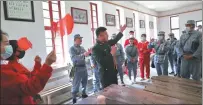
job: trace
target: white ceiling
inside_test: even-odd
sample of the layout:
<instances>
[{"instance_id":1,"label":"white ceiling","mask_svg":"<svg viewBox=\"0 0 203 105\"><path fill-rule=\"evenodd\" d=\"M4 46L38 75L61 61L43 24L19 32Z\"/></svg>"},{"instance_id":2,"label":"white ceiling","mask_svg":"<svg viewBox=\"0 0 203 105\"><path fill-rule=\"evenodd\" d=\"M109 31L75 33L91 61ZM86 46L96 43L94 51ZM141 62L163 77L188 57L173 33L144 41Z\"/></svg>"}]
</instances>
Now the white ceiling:
<instances>
[{"instance_id":1,"label":"white ceiling","mask_svg":"<svg viewBox=\"0 0 203 105\"><path fill-rule=\"evenodd\" d=\"M141 5L147 8L154 10L158 12L161 12L171 10L178 8L179 8L195 4L202 3L202 1L132 1L135 2L137 4Z\"/></svg>"}]
</instances>

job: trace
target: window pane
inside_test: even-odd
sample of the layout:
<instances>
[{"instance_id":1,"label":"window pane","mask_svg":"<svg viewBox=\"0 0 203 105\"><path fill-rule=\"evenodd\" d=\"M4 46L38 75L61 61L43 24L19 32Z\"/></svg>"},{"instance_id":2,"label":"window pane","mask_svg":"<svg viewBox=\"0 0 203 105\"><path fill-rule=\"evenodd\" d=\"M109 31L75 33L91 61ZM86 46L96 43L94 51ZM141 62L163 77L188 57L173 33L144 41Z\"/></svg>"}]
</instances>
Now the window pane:
<instances>
[{"instance_id":1,"label":"window pane","mask_svg":"<svg viewBox=\"0 0 203 105\"><path fill-rule=\"evenodd\" d=\"M201 25L202 25L202 21L198 21L196 26Z\"/></svg>"},{"instance_id":2,"label":"window pane","mask_svg":"<svg viewBox=\"0 0 203 105\"><path fill-rule=\"evenodd\" d=\"M95 17L93 17L93 22L97 22L97 18Z\"/></svg>"},{"instance_id":3,"label":"window pane","mask_svg":"<svg viewBox=\"0 0 203 105\"><path fill-rule=\"evenodd\" d=\"M56 46L56 53L62 53L62 46Z\"/></svg>"},{"instance_id":4,"label":"window pane","mask_svg":"<svg viewBox=\"0 0 203 105\"><path fill-rule=\"evenodd\" d=\"M60 38L56 38L55 41L55 45L61 45L61 39Z\"/></svg>"},{"instance_id":5,"label":"window pane","mask_svg":"<svg viewBox=\"0 0 203 105\"><path fill-rule=\"evenodd\" d=\"M52 35L50 30L45 30L45 38L52 38Z\"/></svg>"},{"instance_id":6,"label":"window pane","mask_svg":"<svg viewBox=\"0 0 203 105\"><path fill-rule=\"evenodd\" d=\"M47 54L49 54L53 49L53 47L46 47Z\"/></svg>"},{"instance_id":7,"label":"window pane","mask_svg":"<svg viewBox=\"0 0 203 105\"><path fill-rule=\"evenodd\" d=\"M179 28L179 17L171 17L171 29L178 28Z\"/></svg>"},{"instance_id":8,"label":"window pane","mask_svg":"<svg viewBox=\"0 0 203 105\"><path fill-rule=\"evenodd\" d=\"M97 24L97 23L93 23L95 29L96 28L98 27Z\"/></svg>"},{"instance_id":9,"label":"window pane","mask_svg":"<svg viewBox=\"0 0 203 105\"><path fill-rule=\"evenodd\" d=\"M92 10L96 10L96 6L94 5L92 5Z\"/></svg>"},{"instance_id":10,"label":"window pane","mask_svg":"<svg viewBox=\"0 0 203 105\"><path fill-rule=\"evenodd\" d=\"M43 9L45 9L49 10L49 6L47 2L42 2Z\"/></svg>"},{"instance_id":11,"label":"window pane","mask_svg":"<svg viewBox=\"0 0 203 105\"><path fill-rule=\"evenodd\" d=\"M45 39L46 41L46 46L52 46L52 39Z\"/></svg>"},{"instance_id":12,"label":"window pane","mask_svg":"<svg viewBox=\"0 0 203 105\"><path fill-rule=\"evenodd\" d=\"M178 41L180 37L179 33L179 29L175 30L172 30L172 33L174 33L176 39L177 37Z\"/></svg>"},{"instance_id":13,"label":"window pane","mask_svg":"<svg viewBox=\"0 0 203 105\"><path fill-rule=\"evenodd\" d=\"M94 17L95 15L96 17L96 11L92 11Z\"/></svg>"},{"instance_id":14,"label":"window pane","mask_svg":"<svg viewBox=\"0 0 203 105\"><path fill-rule=\"evenodd\" d=\"M55 11L60 11L58 9L58 5L56 4L52 4L52 10Z\"/></svg>"},{"instance_id":15,"label":"window pane","mask_svg":"<svg viewBox=\"0 0 203 105\"><path fill-rule=\"evenodd\" d=\"M51 26L50 21L50 19L44 19L44 26Z\"/></svg>"},{"instance_id":16,"label":"window pane","mask_svg":"<svg viewBox=\"0 0 203 105\"><path fill-rule=\"evenodd\" d=\"M52 1L52 3L57 4L58 4L58 1Z\"/></svg>"},{"instance_id":17,"label":"window pane","mask_svg":"<svg viewBox=\"0 0 203 105\"><path fill-rule=\"evenodd\" d=\"M50 18L50 14L48 10L43 10L43 16L47 18Z\"/></svg>"},{"instance_id":18,"label":"window pane","mask_svg":"<svg viewBox=\"0 0 203 105\"><path fill-rule=\"evenodd\" d=\"M58 22L60 20L58 19L53 19L54 22Z\"/></svg>"},{"instance_id":19,"label":"window pane","mask_svg":"<svg viewBox=\"0 0 203 105\"><path fill-rule=\"evenodd\" d=\"M59 19L59 12L53 12L53 18L55 19Z\"/></svg>"}]
</instances>

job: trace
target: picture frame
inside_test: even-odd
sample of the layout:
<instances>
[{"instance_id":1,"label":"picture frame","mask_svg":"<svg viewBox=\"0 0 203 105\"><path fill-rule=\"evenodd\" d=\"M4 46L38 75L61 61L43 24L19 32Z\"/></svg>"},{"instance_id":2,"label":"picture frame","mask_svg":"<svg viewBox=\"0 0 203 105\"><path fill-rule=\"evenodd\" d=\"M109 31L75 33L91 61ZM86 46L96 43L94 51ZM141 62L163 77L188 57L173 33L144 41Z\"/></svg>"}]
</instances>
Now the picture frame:
<instances>
[{"instance_id":1,"label":"picture frame","mask_svg":"<svg viewBox=\"0 0 203 105\"><path fill-rule=\"evenodd\" d=\"M34 22L35 22L34 9L34 5L33 1L3 1L4 13L5 20L18 21Z\"/></svg>"},{"instance_id":2,"label":"picture frame","mask_svg":"<svg viewBox=\"0 0 203 105\"><path fill-rule=\"evenodd\" d=\"M149 21L149 27L150 29L154 29L154 25L153 21Z\"/></svg>"},{"instance_id":3,"label":"picture frame","mask_svg":"<svg viewBox=\"0 0 203 105\"><path fill-rule=\"evenodd\" d=\"M127 27L128 27L132 28L133 26L133 18L130 18L126 17L126 23Z\"/></svg>"},{"instance_id":4,"label":"picture frame","mask_svg":"<svg viewBox=\"0 0 203 105\"><path fill-rule=\"evenodd\" d=\"M106 26L116 26L116 24L115 15L109 14L105 14L106 24Z\"/></svg>"},{"instance_id":5,"label":"picture frame","mask_svg":"<svg viewBox=\"0 0 203 105\"><path fill-rule=\"evenodd\" d=\"M140 28L145 28L145 21L143 20L138 21L140 22Z\"/></svg>"},{"instance_id":6,"label":"picture frame","mask_svg":"<svg viewBox=\"0 0 203 105\"><path fill-rule=\"evenodd\" d=\"M79 8L71 7L71 14L73 18L74 22L74 23L79 24L88 24L88 14L87 10Z\"/></svg>"}]
</instances>

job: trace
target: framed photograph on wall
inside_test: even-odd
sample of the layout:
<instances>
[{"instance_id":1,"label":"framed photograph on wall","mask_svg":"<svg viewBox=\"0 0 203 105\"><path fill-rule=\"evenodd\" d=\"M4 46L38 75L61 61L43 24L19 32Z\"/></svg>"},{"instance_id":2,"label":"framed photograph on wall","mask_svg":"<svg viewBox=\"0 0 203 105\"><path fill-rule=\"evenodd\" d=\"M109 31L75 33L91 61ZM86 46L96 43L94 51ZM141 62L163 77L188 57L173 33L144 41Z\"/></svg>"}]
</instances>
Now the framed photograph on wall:
<instances>
[{"instance_id":1,"label":"framed photograph on wall","mask_svg":"<svg viewBox=\"0 0 203 105\"><path fill-rule=\"evenodd\" d=\"M144 20L140 20L140 28L145 28L145 21Z\"/></svg>"},{"instance_id":2,"label":"framed photograph on wall","mask_svg":"<svg viewBox=\"0 0 203 105\"><path fill-rule=\"evenodd\" d=\"M133 25L133 18L130 18L126 17L126 23L127 27L131 27L132 29Z\"/></svg>"},{"instance_id":3,"label":"framed photograph on wall","mask_svg":"<svg viewBox=\"0 0 203 105\"><path fill-rule=\"evenodd\" d=\"M34 10L34 6L33 1L3 1L4 11L5 20L20 21L35 22Z\"/></svg>"},{"instance_id":4,"label":"framed photograph on wall","mask_svg":"<svg viewBox=\"0 0 203 105\"><path fill-rule=\"evenodd\" d=\"M106 24L106 26L116 26L116 24L115 15L109 14L105 14Z\"/></svg>"},{"instance_id":5,"label":"framed photograph on wall","mask_svg":"<svg viewBox=\"0 0 203 105\"><path fill-rule=\"evenodd\" d=\"M71 7L71 14L73 18L74 22L74 23L79 24L88 24L88 19L87 10L78 8Z\"/></svg>"},{"instance_id":6,"label":"framed photograph on wall","mask_svg":"<svg viewBox=\"0 0 203 105\"><path fill-rule=\"evenodd\" d=\"M152 21L149 21L149 27L150 29L154 29L154 26Z\"/></svg>"}]
</instances>

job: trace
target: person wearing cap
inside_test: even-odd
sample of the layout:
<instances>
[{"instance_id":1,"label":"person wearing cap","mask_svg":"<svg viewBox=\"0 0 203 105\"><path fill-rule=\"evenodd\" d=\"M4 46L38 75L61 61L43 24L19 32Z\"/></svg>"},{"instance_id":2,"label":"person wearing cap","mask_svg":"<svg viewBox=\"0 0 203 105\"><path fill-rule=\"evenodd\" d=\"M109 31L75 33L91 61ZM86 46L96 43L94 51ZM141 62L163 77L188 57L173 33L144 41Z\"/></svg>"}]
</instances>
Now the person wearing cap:
<instances>
[{"instance_id":1,"label":"person wearing cap","mask_svg":"<svg viewBox=\"0 0 203 105\"><path fill-rule=\"evenodd\" d=\"M202 33L198 31L194 30L195 26L195 21L193 20L188 20L186 24L185 23L186 29L186 33L182 34L180 38L180 45L178 50L178 54L181 58L181 77L184 78L190 79L191 74L192 75L192 79L195 80L200 81L201 65L202 47Z\"/></svg>"},{"instance_id":2,"label":"person wearing cap","mask_svg":"<svg viewBox=\"0 0 203 105\"><path fill-rule=\"evenodd\" d=\"M134 42L135 46L138 44L137 38L136 40L134 37L134 31L130 31L129 34L129 38L134 38ZM126 39L124 45L124 49L127 45L131 44L129 42L129 39Z\"/></svg>"},{"instance_id":3,"label":"person wearing cap","mask_svg":"<svg viewBox=\"0 0 203 105\"><path fill-rule=\"evenodd\" d=\"M44 64L41 67L41 60L40 58L36 56L35 61L34 71L30 71L22 64L17 61L23 57L25 53L22 50L18 45L16 40L9 41L8 38L7 34L3 32L0 29L1 55L1 61L3 60L10 61L6 64L2 64L1 62L1 71L0 69L1 75L1 86L0 84L1 92L1 104L5 105L6 104L17 104L22 105L24 104L35 105L36 103L32 96L34 96L38 94L45 86L52 74L53 68L52 70L51 64L53 64L56 60L56 56L55 52L52 51L47 57Z\"/></svg>"},{"instance_id":4,"label":"person wearing cap","mask_svg":"<svg viewBox=\"0 0 203 105\"><path fill-rule=\"evenodd\" d=\"M123 79L123 75L124 75L122 67L123 63L124 65L125 60L123 48L121 44L120 43L116 43L115 45L117 49L116 52L116 56L115 54L116 57L117 69L120 76L121 83L124 87L125 85ZM116 38L116 34L113 34L111 38L112 40Z\"/></svg>"},{"instance_id":5,"label":"person wearing cap","mask_svg":"<svg viewBox=\"0 0 203 105\"><path fill-rule=\"evenodd\" d=\"M141 42L138 43L139 58L140 70L141 80L142 82L145 78L144 77L144 69L146 69L146 78L149 79L150 77L150 54L152 50L153 49L148 49L148 45L149 43L146 39L146 34L142 34L141 37Z\"/></svg>"},{"instance_id":6,"label":"person wearing cap","mask_svg":"<svg viewBox=\"0 0 203 105\"><path fill-rule=\"evenodd\" d=\"M157 41L153 41L149 43L148 48L150 49L154 48L155 49L155 53L154 60L155 67L157 71L158 76L163 75L168 75L168 60L167 53L169 49L170 46L169 45L165 39L165 32L161 31L158 34L158 39Z\"/></svg>"},{"instance_id":7,"label":"person wearing cap","mask_svg":"<svg viewBox=\"0 0 203 105\"><path fill-rule=\"evenodd\" d=\"M129 73L128 71L130 82L131 80L132 84L136 83L137 68L138 58L138 50L136 46L135 48L134 42L134 38L130 38L129 41L130 44L126 46L125 50L127 58L127 66ZM133 71L134 77L132 81L131 77L131 72Z\"/></svg>"},{"instance_id":8,"label":"person wearing cap","mask_svg":"<svg viewBox=\"0 0 203 105\"><path fill-rule=\"evenodd\" d=\"M198 25L198 27L197 31L202 32L202 25Z\"/></svg>"},{"instance_id":9,"label":"person wearing cap","mask_svg":"<svg viewBox=\"0 0 203 105\"><path fill-rule=\"evenodd\" d=\"M105 88L111 85L112 84L118 84L117 75L118 72L116 68L116 64L115 64L113 56L117 55L116 54L116 50L118 50L114 47L111 46L114 46L123 36L122 32L126 29L126 25L120 27L120 31L116 36L116 38L108 40L108 34L105 27L98 27L96 30L97 41L93 48L92 49L92 55L93 57L96 61L98 65L99 69L100 76L100 80L102 85L102 88Z\"/></svg>"},{"instance_id":10,"label":"person wearing cap","mask_svg":"<svg viewBox=\"0 0 203 105\"><path fill-rule=\"evenodd\" d=\"M168 53L168 57L171 68L172 72L171 70L171 73L168 74L175 74L176 76L174 68L175 70L176 66L175 68L176 61L175 63L176 56L174 54L174 49L177 41L174 36L174 33L170 33L168 34L169 36L169 40L167 40L167 41L170 46Z\"/></svg>"},{"instance_id":11,"label":"person wearing cap","mask_svg":"<svg viewBox=\"0 0 203 105\"><path fill-rule=\"evenodd\" d=\"M80 83L82 83L82 98L84 98L88 97L86 93L86 89L88 77L86 65L85 57L89 56L91 52L91 51L89 48L87 52L84 48L84 47L81 46L82 42L82 38L84 38L79 35L81 34L77 34L75 35L74 36L74 45L71 47L70 47L69 51L72 63L73 63L73 66L75 70L74 76L72 84L72 89L71 93L72 91L73 100L73 104L77 102L77 100L76 96L79 91Z\"/></svg>"}]
</instances>

